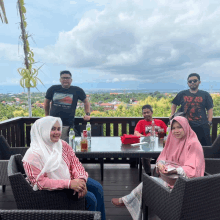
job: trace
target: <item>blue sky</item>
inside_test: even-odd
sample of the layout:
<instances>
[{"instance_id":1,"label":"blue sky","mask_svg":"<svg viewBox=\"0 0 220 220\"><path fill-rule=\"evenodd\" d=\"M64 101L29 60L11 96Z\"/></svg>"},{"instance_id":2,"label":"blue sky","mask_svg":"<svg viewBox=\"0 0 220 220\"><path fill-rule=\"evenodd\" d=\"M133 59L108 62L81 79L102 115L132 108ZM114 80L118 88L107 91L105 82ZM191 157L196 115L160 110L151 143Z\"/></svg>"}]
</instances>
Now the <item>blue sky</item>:
<instances>
[{"instance_id":1,"label":"blue sky","mask_svg":"<svg viewBox=\"0 0 220 220\"><path fill-rule=\"evenodd\" d=\"M148 88L175 90L187 88L186 80L189 73L196 72L201 75L201 89L219 91L220 87L220 28L219 24L220 18L220 2L216 0L184 0L92 0L68 1L64 0L42 1L24 0L27 11L26 17L28 25L27 30L34 40L28 39L35 55L36 67L44 63L44 65L39 73L39 77L48 89L50 85L59 83L59 71L67 69L73 73L73 84L86 88L116 88L129 89ZM0 86L6 91L7 87L18 86L20 78L16 68L23 67L23 55L22 44L19 38L21 32L19 26L19 18L16 5L17 0L4 1L9 25L0 23L0 57L1 77ZM39 86L40 90L45 91L44 87Z\"/></svg>"}]
</instances>

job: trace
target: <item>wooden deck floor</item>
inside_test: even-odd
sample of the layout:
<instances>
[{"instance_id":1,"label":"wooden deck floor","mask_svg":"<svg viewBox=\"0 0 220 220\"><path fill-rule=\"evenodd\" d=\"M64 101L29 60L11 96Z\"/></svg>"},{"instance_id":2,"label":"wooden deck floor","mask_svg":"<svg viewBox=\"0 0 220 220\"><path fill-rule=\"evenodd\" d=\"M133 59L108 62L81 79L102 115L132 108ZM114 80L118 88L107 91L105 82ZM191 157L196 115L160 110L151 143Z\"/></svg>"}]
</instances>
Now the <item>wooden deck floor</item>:
<instances>
[{"instance_id":1,"label":"wooden deck floor","mask_svg":"<svg viewBox=\"0 0 220 220\"><path fill-rule=\"evenodd\" d=\"M111 198L116 197L121 197L127 194L135 187L139 184L138 177L138 168L130 168L130 166L126 164L106 164L104 170L104 178L103 182L101 182L100 169L99 164L83 164L88 173L90 177L100 182L103 186L104 192L104 196L106 211L106 220L132 220L130 215L126 208L120 208L114 207L111 203ZM1 185L0 188L0 209L16 209L16 206L12 192L10 185L6 187L6 192L2 194ZM156 218L152 216L152 220Z\"/></svg>"}]
</instances>

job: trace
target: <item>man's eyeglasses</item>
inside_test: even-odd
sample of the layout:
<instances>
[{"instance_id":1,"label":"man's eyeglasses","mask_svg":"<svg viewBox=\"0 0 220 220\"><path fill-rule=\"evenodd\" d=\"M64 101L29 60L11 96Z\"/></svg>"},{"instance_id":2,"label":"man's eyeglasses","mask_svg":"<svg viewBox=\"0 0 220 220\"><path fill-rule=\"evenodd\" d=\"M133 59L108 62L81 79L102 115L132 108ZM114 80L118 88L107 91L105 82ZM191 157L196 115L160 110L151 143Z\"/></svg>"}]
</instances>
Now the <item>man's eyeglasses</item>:
<instances>
[{"instance_id":1,"label":"man's eyeglasses","mask_svg":"<svg viewBox=\"0 0 220 220\"><path fill-rule=\"evenodd\" d=\"M62 80L70 80L72 78L70 77L61 77Z\"/></svg>"},{"instance_id":2,"label":"man's eyeglasses","mask_svg":"<svg viewBox=\"0 0 220 220\"><path fill-rule=\"evenodd\" d=\"M196 83L200 80L194 79L196 80L188 80L188 83L193 83L191 82Z\"/></svg>"}]
</instances>

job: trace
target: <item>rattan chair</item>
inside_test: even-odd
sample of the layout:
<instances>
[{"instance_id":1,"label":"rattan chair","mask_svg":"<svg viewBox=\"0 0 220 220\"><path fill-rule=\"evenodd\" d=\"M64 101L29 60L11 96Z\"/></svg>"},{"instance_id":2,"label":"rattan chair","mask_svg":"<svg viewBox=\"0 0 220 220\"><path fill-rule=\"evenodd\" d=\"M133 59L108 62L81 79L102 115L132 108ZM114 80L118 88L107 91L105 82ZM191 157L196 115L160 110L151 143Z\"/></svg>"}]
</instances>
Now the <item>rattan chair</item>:
<instances>
[{"instance_id":1,"label":"rattan chair","mask_svg":"<svg viewBox=\"0 0 220 220\"><path fill-rule=\"evenodd\" d=\"M26 209L49 210L85 210L85 198L77 199L77 193L74 197L73 193L74 191L70 189L56 190L50 191L46 190L42 190L34 191L32 187L25 178L25 172L23 166L22 159L22 155L12 155L9 161L8 166L8 174L11 186L16 203L18 209Z\"/></svg>"},{"instance_id":2,"label":"rattan chair","mask_svg":"<svg viewBox=\"0 0 220 220\"><path fill-rule=\"evenodd\" d=\"M220 181L220 174L218 174L196 178L188 179L181 177L177 180L172 191L162 185L146 174L143 174L143 188L142 192L143 210L143 214L144 220L148 219L148 209L155 214L162 220L196 220L219 219L220 217L220 189L219 185Z\"/></svg>"},{"instance_id":3,"label":"rattan chair","mask_svg":"<svg viewBox=\"0 0 220 220\"><path fill-rule=\"evenodd\" d=\"M220 173L220 158L205 158L205 169L206 173L211 174L216 174Z\"/></svg>"},{"instance_id":4,"label":"rattan chair","mask_svg":"<svg viewBox=\"0 0 220 220\"><path fill-rule=\"evenodd\" d=\"M30 219L37 220L100 220L101 218L101 213L96 211L95 212L91 211L77 211L57 210L0 210L0 219L3 220L32 220Z\"/></svg>"},{"instance_id":5,"label":"rattan chair","mask_svg":"<svg viewBox=\"0 0 220 220\"><path fill-rule=\"evenodd\" d=\"M10 147L5 138L3 137L5 136L0 135L0 185L2 185L2 191L4 192L6 188L7 185L11 185L10 184L8 177L7 172L8 161L11 155L15 154L19 154L24 155L26 151L29 148L25 147L13 147L15 148Z\"/></svg>"},{"instance_id":6,"label":"rattan chair","mask_svg":"<svg viewBox=\"0 0 220 220\"><path fill-rule=\"evenodd\" d=\"M204 157L207 158L220 158L220 134L215 140L211 146L203 146L204 153Z\"/></svg>"}]
</instances>

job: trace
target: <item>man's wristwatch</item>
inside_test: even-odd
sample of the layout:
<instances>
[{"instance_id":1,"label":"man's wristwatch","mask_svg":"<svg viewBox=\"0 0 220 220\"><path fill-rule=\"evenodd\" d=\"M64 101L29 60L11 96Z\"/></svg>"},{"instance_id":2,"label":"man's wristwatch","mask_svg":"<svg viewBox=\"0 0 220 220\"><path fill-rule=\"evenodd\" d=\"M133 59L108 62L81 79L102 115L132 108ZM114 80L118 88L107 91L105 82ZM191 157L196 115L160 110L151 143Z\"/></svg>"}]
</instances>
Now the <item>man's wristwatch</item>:
<instances>
[{"instance_id":1,"label":"man's wristwatch","mask_svg":"<svg viewBox=\"0 0 220 220\"><path fill-rule=\"evenodd\" d=\"M85 114L88 116L90 116L90 113L88 112Z\"/></svg>"},{"instance_id":2,"label":"man's wristwatch","mask_svg":"<svg viewBox=\"0 0 220 220\"><path fill-rule=\"evenodd\" d=\"M212 126L212 121L208 121L208 125L211 126Z\"/></svg>"}]
</instances>

